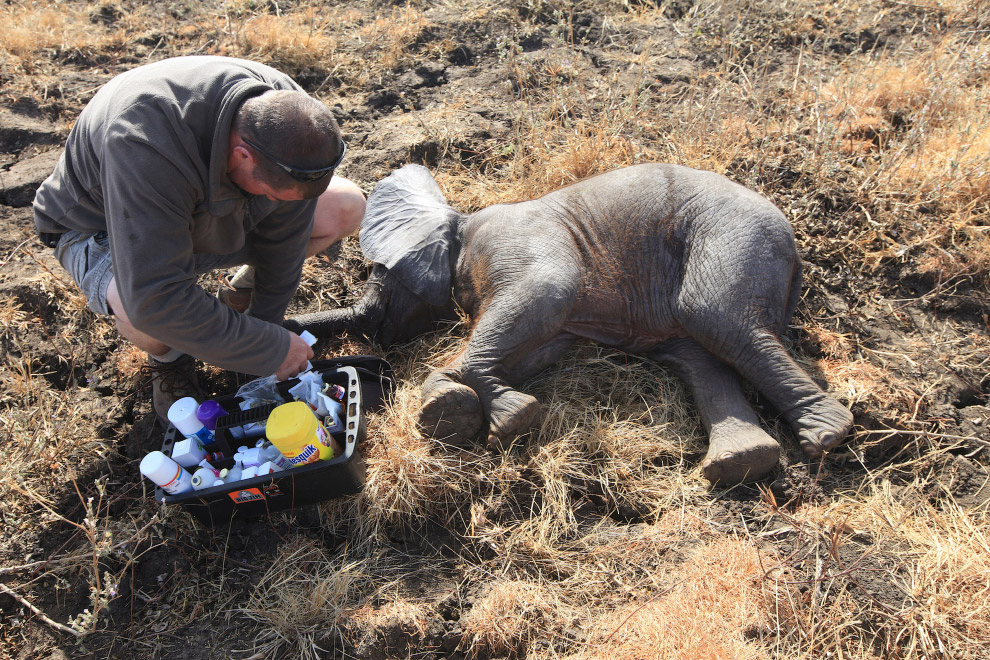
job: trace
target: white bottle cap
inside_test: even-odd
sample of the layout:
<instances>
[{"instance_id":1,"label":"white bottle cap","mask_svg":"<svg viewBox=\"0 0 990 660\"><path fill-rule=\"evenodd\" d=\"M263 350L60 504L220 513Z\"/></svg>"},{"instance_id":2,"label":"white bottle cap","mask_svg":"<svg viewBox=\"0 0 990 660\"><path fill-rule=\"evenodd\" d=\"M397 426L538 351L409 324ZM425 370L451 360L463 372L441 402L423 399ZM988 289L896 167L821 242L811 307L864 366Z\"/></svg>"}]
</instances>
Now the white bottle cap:
<instances>
[{"instance_id":1,"label":"white bottle cap","mask_svg":"<svg viewBox=\"0 0 990 660\"><path fill-rule=\"evenodd\" d=\"M199 490L211 487L214 485L217 478L215 473L211 469L205 468L201 468L191 477L191 484L194 490Z\"/></svg>"},{"instance_id":2,"label":"white bottle cap","mask_svg":"<svg viewBox=\"0 0 990 660\"><path fill-rule=\"evenodd\" d=\"M185 436L190 436L194 435L204 427L203 423L197 418L196 413L198 406L196 399L192 397L186 397L176 400L169 409L167 415L169 421L174 425L177 430Z\"/></svg>"},{"instance_id":3,"label":"white bottle cap","mask_svg":"<svg viewBox=\"0 0 990 660\"><path fill-rule=\"evenodd\" d=\"M173 460L160 451L152 451L143 458L139 466L140 472L170 494L177 494L192 490L191 475Z\"/></svg>"}]
</instances>

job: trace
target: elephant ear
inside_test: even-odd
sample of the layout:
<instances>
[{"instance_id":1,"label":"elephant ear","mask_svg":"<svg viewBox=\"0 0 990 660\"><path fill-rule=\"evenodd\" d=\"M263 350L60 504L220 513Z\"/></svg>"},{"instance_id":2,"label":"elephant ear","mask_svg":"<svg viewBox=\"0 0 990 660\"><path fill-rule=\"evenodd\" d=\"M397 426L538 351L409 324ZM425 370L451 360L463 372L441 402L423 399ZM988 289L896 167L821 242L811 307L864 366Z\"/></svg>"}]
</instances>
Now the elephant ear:
<instances>
[{"instance_id":1,"label":"elephant ear","mask_svg":"<svg viewBox=\"0 0 990 660\"><path fill-rule=\"evenodd\" d=\"M359 235L362 251L369 260L381 264L407 288L429 304L437 306L445 304L450 296L451 277L450 254L454 231L454 219L458 214L447 204L437 183L425 167L410 164L394 172L378 184L369 196Z\"/></svg>"}]
</instances>

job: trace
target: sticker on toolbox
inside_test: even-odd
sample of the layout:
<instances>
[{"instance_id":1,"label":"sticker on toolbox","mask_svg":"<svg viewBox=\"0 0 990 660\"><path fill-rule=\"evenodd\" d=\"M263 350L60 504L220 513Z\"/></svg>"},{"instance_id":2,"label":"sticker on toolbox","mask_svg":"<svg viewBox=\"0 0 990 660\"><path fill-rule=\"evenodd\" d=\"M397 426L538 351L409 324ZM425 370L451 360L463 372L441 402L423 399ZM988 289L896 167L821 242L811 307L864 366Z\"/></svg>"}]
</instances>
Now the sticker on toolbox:
<instances>
[{"instance_id":1,"label":"sticker on toolbox","mask_svg":"<svg viewBox=\"0 0 990 660\"><path fill-rule=\"evenodd\" d=\"M269 497L277 497L282 496L285 494L279 487L276 483L271 483L264 486L264 493Z\"/></svg>"},{"instance_id":2,"label":"sticker on toolbox","mask_svg":"<svg viewBox=\"0 0 990 660\"><path fill-rule=\"evenodd\" d=\"M236 503L241 504L265 499L265 495L257 488L247 488L249 489L238 490L228 493L231 499Z\"/></svg>"}]
</instances>

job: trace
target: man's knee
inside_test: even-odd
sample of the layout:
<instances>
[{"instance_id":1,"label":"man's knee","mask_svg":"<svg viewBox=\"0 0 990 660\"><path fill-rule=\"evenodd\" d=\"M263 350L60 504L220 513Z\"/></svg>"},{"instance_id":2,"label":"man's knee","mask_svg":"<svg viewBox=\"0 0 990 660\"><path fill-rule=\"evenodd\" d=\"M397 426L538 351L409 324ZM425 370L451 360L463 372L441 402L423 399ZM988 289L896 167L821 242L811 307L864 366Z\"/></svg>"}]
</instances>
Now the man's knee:
<instances>
[{"instance_id":1,"label":"man's knee","mask_svg":"<svg viewBox=\"0 0 990 660\"><path fill-rule=\"evenodd\" d=\"M134 344L139 348L153 355L159 356L165 354L170 350L169 346L134 327L126 313L117 290L115 278L111 278L107 286L106 295L107 307L114 317L114 324L119 334L125 339Z\"/></svg>"},{"instance_id":2,"label":"man's knee","mask_svg":"<svg viewBox=\"0 0 990 660\"><path fill-rule=\"evenodd\" d=\"M314 222L313 236L325 238L330 244L355 232L359 227L364 214L366 203L364 193L354 182L342 177L334 177L326 191L318 199Z\"/></svg>"}]
</instances>

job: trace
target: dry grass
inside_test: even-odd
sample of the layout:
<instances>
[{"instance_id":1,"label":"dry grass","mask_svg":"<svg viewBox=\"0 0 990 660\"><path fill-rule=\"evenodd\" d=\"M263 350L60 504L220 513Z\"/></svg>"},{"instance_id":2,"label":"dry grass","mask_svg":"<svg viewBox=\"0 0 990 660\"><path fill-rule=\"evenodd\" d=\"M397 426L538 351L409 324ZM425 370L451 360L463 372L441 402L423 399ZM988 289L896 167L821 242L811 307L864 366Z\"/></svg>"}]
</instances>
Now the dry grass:
<instances>
[{"instance_id":1,"label":"dry grass","mask_svg":"<svg viewBox=\"0 0 990 660\"><path fill-rule=\"evenodd\" d=\"M893 487L887 475L874 475L863 491L839 494L830 505L807 507L790 516L774 510L771 520L778 519L795 535L792 552L773 564L767 591L779 631L791 631L776 640L802 652L788 657L818 657L825 652L842 653L852 657L929 657L935 653L953 657L979 657L979 632L988 624L987 545L986 513L963 510L950 498L941 505L933 505L922 492L933 486L923 474L916 473L913 483Z\"/></svg>"},{"instance_id":2,"label":"dry grass","mask_svg":"<svg viewBox=\"0 0 990 660\"><path fill-rule=\"evenodd\" d=\"M235 553L240 531L207 531L180 512L158 509L124 453L139 426L132 389L144 356L116 342L111 323L93 319L78 293L39 250L33 279L0 292L0 444L4 577L5 652L35 623L142 654L158 654L210 611L251 632L241 645L225 646L255 658L320 657L368 648L387 657L414 657L428 647L475 658L594 659L678 658L983 658L990 624L988 504L968 501L946 475L963 459L986 468L986 440L943 430L972 414L951 406L959 389L986 392L987 322L941 312L946 304L986 311L990 246L987 228L990 52L986 3L948 2L607 2L595 8L597 32L581 33L586 7L560 0L316 3L236 2L149 4L15 2L0 9L0 68L4 99L70 122L91 90L64 90L64 69L116 69L131 50L139 60L196 51L257 59L307 79L315 94L353 110L423 61L445 62L467 44L494 76L423 105L408 99L365 124L351 123L356 178L386 164L371 161L394 140L434 145L432 167L452 204L464 210L531 197L603 170L639 162L665 160L722 172L772 198L792 220L807 268L808 297L799 308L797 359L858 415L854 437L821 466L797 464L793 443L771 411L758 410L786 446L784 478L799 480L800 488L711 490L697 472L705 437L682 384L656 367L600 347L582 345L524 388L544 405L541 426L511 452L463 451L422 438L415 428L420 384L429 370L453 357L468 330L466 321L387 354L401 380L391 407L368 419L367 482L360 495L323 504L316 530L276 517L266 523L279 543ZM299 297L316 308L344 304L361 288L360 273L307 267ZM494 118L477 131L476 107L486 107ZM126 603L114 590L132 581L136 588ZM350 337L341 352L367 349ZM883 320L886 335L862 333ZM4 254L3 283L15 262Z\"/></svg>"},{"instance_id":3,"label":"dry grass","mask_svg":"<svg viewBox=\"0 0 990 660\"><path fill-rule=\"evenodd\" d=\"M260 580L243 612L249 618L261 623L261 635L255 640L244 640L253 650L266 656L285 654L307 660L320 658L332 648L339 622L369 579L365 566L367 560L349 560L346 554L331 554L307 540L289 541Z\"/></svg>"},{"instance_id":4,"label":"dry grass","mask_svg":"<svg viewBox=\"0 0 990 660\"><path fill-rule=\"evenodd\" d=\"M655 598L642 602L634 602L604 614L592 627L588 645L595 650L576 654L573 658L595 658L603 660L642 658L679 658L688 657L722 659L771 657L766 646L760 642L772 624L770 608L762 583L766 560L749 543L728 539L722 539L697 548L676 572L663 576L665 587Z\"/></svg>"}]
</instances>

